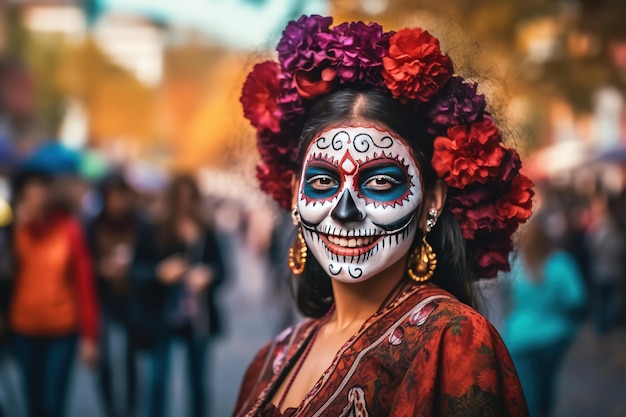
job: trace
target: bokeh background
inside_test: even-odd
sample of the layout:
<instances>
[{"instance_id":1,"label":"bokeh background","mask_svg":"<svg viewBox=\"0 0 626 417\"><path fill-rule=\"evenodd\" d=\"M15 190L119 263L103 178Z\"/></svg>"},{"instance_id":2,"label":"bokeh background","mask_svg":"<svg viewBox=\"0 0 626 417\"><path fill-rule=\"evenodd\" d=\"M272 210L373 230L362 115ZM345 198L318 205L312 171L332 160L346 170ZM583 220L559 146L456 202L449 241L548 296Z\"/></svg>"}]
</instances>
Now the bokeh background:
<instances>
[{"instance_id":1,"label":"bokeh background","mask_svg":"<svg viewBox=\"0 0 626 417\"><path fill-rule=\"evenodd\" d=\"M80 216L94 216L101 205L93 187L111 172L121 172L151 210L171 177L185 172L197 178L227 263L227 278L216 300L225 315L225 335L213 342L206 376L210 379L211 416L229 416L246 363L260 346L294 318L280 262L288 238L290 220L258 189L254 174L258 159L252 129L243 118L238 97L244 79L255 63L275 55L274 48L287 21L306 13L331 14L337 23L348 20L377 21L387 30L421 25L440 38L443 50L453 58L459 73L479 83L479 90L489 97L490 109L504 126L506 141L520 149L526 172L542 187L541 206L552 210L551 233L567 246L573 242L570 232L590 230L597 214L592 203L598 198L621 202L626 183L626 106L626 2L619 0L306 0L3 0L0 4L0 224L11 225L11 177L20 164L51 143L77 160L80 183L74 190ZM623 313L608 338L598 338L589 319L584 321L575 343L566 358L559 380L557 416L626 416L626 340ZM77 365L69 400L69 416L104 416L92 370ZM19 417L23 409L16 366L6 348L0 366L0 397L7 405L7 415ZM178 417L187 406L183 352L175 349L168 407ZM507 304L506 286L490 281L480 286L492 309L485 311L496 325L505 319ZM625 204L612 213L621 225L626 217ZM582 266L594 256L591 250L580 256ZM624 273L615 291L624 293ZM121 333L113 329L113 338L123 345Z\"/></svg>"}]
</instances>

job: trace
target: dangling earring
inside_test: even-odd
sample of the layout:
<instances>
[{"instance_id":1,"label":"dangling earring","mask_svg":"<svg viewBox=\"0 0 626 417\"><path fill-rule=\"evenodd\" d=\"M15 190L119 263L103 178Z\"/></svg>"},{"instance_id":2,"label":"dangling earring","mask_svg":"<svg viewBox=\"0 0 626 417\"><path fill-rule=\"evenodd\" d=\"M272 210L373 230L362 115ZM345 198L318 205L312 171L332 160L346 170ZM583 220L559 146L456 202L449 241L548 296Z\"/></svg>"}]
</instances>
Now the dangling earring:
<instances>
[{"instance_id":1,"label":"dangling earring","mask_svg":"<svg viewBox=\"0 0 626 417\"><path fill-rule=\"evenodd\" d=\"M307 252L308 251L304 237L303 239L301 228L299 228L296 239L290 248L288 253L289 259L288 264L291 270L294 275L301 275L304 270L306 262ZM299 215L297 208L293 208L292 214L294 225L298 226L299 220Z\"/></svg>"},{"instance_id":2,"label":"dangling earring","mask_svg":"<svg viewBox=\"0 0 626 417\"><path fill-rule=\"evenodd\" d=\"M436 254L431 246L426 240L426 236L432 229L436 223L438 213L436 209L429 209L425 230L422 239L422 244L419 248L415 248L411 254L409 260L407 272L411 279L417 282L424 282L431 278L436 268L437 263Z\"/></svg>"}]
</instances>

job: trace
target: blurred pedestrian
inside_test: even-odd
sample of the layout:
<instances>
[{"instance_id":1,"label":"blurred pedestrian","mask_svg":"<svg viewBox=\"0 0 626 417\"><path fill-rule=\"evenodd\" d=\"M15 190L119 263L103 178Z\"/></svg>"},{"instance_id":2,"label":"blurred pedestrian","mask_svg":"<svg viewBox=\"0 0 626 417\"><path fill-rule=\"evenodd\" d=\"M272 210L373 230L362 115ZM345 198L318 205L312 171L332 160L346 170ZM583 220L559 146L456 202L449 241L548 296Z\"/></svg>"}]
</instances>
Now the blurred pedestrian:
<instances>
[{"instance_id":1,"label":"blurred pedestrian","mask_svg":"<svg viewBox=\"0 0 626 417\"><path fill-rule=\"evenodd\" d=\"M545 417L551 415L555 401L557 377L564 357L575 337L581 321L586 299L586 291L581 273L574 258L566 252L556 247L541 216L537 214L529 223L522 236L519 255L515 258L510 275L513 305L505 324L504 339L509 349L523 387L531 417Z\"/></svg>"},{"instance_id":2,"label":"blurred pedestrian","mask_svg":"<svg viewBox=\"0 0 626 417\"><path fill-rule=\"evenodd\" d=\"M9 399L9 395L12 391L10 381L7 381L5 369L7 360L9 358L8 333L7 313L10 299L12 279L12 270L11 243L8 227L0 227L0 417L6 416L10 405L14 406Z\"/></svg>"},{"instance_id":3,"label":"blurred pedestrian","mask_svg":"<svg viewBox=\"0 0 626 417\"><path fill-rule=\"evenodd\" d=\"M102 313L102 323L100 343L99 378L99 386L105 410L107 416L134 416L136 405L137 377L136 349L132 331L131 305L132 295L129 275L132 255L142 224L136 208L134 191L120 174L112 174L102 182L100 192L103 204L101 213L88 225L88 235L95 266L97 281L97 290ZM123 364L114 364L112 360L112 334L115 329L121 330L124 337ZM125 378L123 385L125 389L125 404L115 400L113 374L115 369L121 369Z\"/></svg>"},{"instance_id":4,"label":"blurred pedestrian","mask_svg":"<svg viewBox=\"0 0 626 417\"><path fill-rule=\"evenodd\" d=\"M166 208L162 219L148 232L141 235L136 249L131 275L138 290L143 292L144 306L147 310L145 328L151 329L152 337L150 344L151 366L148 412L149 417L162 417L165 413L170 353L173 342L180 341L185 346L188 365L189 391L191 398L191 416L196 417L206 417L208 391L206 381L206 359L210 338L218 333L220 329L218 312L215 301L215 290L224 279L224 267L214 232L205 220L200 192L194 179L188 176L180 176L173 180L165 197Z\"/></svg>"},{"instance_id":5,"label":"blurred pedestrian","mask_svg":"<svg viewBox=\"0 0 626 417\"><path fill-rule=\"evenodd\" d=\"M624 259L625 251L624 234L614 215L617 201L609 198L603 194L598 194L592 200L592 224L589 231L588 237L591 254L590 266L592 294L593 294L592 315L596 333L601 339L609 335L614 328L620 311L622 287L624 280Z\"/></svg>"},{"instance_id":6,"label":"blurred pedestrian","mask_svg":"<svg viewBox=\"0 0 626 417\"><path fill-rule=\"evenodd\" d=\"M268 249L268 257L269 275L272 279L270 290L271 304L278 306L279 317L276 330L278 333L283 329L293 325L298 321L299 317L298 313L293 303L293 294L292 275L288 265L288 251L296 231L289 213L285 211L281 211L277 216L274 222L271 235L270 245Z\"/></svg>"},{"instance_id":7,"label":"blurred pedestrian","mask_svg":"<svg viewBox=\"0 0 626 417\"><path fill-rule=\"evenodd\" d=\"M57 199L58 194L54 191L54 179L46 174L31 172L20 175L15 185L15 225L12 239L15 258L14 285L10 309L10 325L14 334L13 343L18 364L22 373L28 417L60 417L64 415L67 392L76 350L85 364L94 365L97 359L98 311L93 279L92 263L80 224L73 216L65 203Z\"/></svg>"}]
</instances>

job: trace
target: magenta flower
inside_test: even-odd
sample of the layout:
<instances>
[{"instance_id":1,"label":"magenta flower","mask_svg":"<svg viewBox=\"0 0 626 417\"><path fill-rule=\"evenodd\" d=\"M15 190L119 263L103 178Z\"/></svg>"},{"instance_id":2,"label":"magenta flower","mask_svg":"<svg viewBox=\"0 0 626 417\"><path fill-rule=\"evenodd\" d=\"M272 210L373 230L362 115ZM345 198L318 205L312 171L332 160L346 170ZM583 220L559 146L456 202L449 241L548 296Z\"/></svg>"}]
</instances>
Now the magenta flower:
<instances>
[{"instance_id":1,"label":"magenta flower","mask_svg":"<svg viewBox=\"0 0 626 417\"><path fill-rule=\"evenodd\" d=\"M319 33L320 46L326 51L332 67L335 71L340 83L364 82L373 86L383 86L382 69L382 61L390 34L383 34L383 27L375 23L366 24L361 21L357 22L344 23L333 28L331 33Z\"/></svg>"},{"instance_id":2,"label":"magenta flower","mask_svg":"<svg viewBox=\"0 0 626 417\"><path fill-rule=\"evenodd\" d=\"M298 129L306 110L303 101L296 88L293 78L289 75L284 73L279 73L279 84L282 91L277 100L278 107L282 113L281 128L289 130Z\"/></svg>"},{"instance_id":3,"label":"magenta flower","mask_svg":"<svg viewBox=\"0 0 626 417\"><path fill-rule=\"evenodd\" d=\"M282 37L278 44L277 49L282 70L292 75L297 70L308 70L320 64L326 57L326 51L320 46L318 36L322 33L331 33L329 28L332 23L332 17L323 17L318 15L304 16L300 17L297 21L290 21L283 32Z\"/></svg>"},{"instance_id":4,"label":"magenta flower","mask_svg":"<svg viewBox=\"0 0 626 417\"><path fill-rule=\"evenodd\" d=\"M436 98L427 114L430 119L432 124L431 133L435 134L451 126L465 124L469 124L481 119L484 113L486 103L484 95L477 93L477 84L473 84L465 83L463 77L452 77L441 92Z\"/></svg>"}]
</instances>

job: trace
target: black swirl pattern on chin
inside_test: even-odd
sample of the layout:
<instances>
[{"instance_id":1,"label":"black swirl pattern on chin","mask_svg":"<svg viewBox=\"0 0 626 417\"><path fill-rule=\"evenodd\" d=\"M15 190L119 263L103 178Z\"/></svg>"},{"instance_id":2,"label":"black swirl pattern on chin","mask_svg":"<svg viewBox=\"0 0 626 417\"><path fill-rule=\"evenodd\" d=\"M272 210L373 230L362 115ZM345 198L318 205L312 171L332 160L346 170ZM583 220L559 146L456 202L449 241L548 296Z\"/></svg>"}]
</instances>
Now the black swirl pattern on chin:
<instances>
[{"instance_id":1,"label":"black swirl pattern on chin","mask_svg":"<svg viewBox=\"0 0 626 417\"><path fill-rule=\"evenodd\" d=\"M329 272L332 276L336 276L340 274L342 272L343 268L343 266L340 266L339 269L334 272L333 270L335 267L335 265L331 263L330 263L328 268Z\"/></svg>"},{"instance_id":2,"label":"black swirl pattern on chin","mask_svg":"<svg viewBox=\"0 0 626 417\"><path fill-rule=\"evenodd\" d=\"M358 267L353 267L355 268L348 267L348 272L350 276L354 279L358 279L359 278L363 275L363 271L362 268Z\"/></svg>"}]
</instances>

